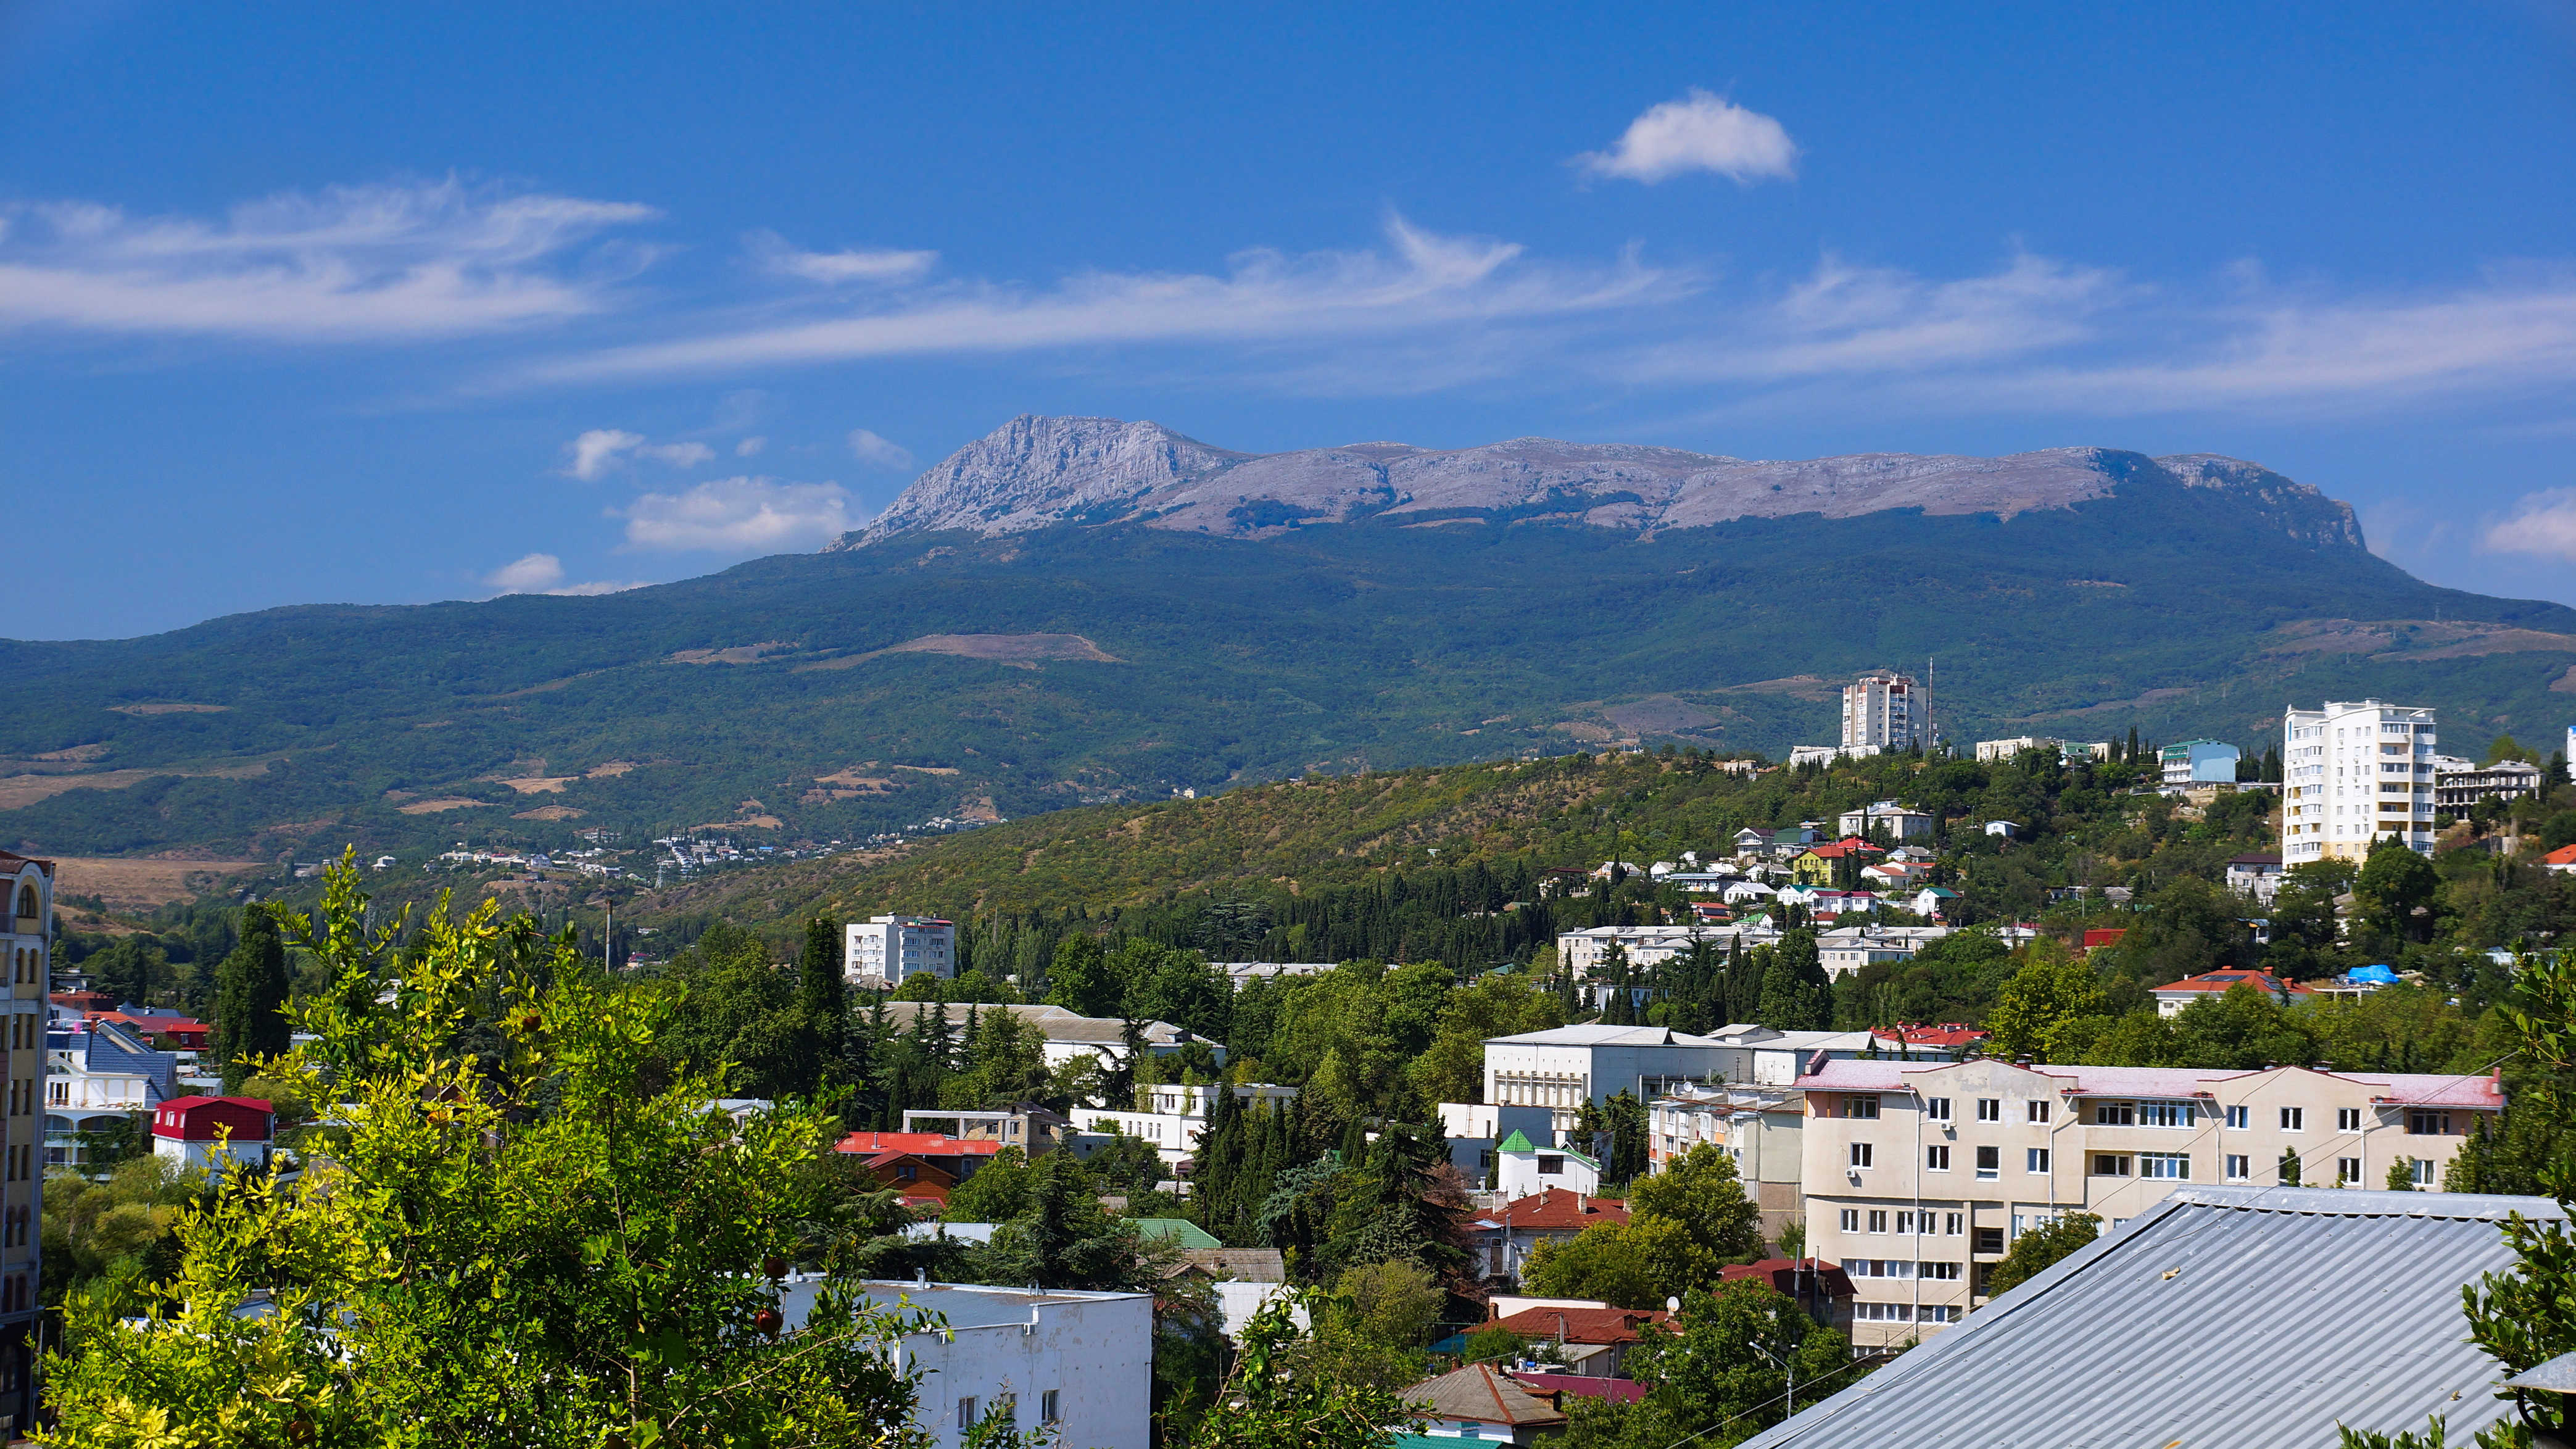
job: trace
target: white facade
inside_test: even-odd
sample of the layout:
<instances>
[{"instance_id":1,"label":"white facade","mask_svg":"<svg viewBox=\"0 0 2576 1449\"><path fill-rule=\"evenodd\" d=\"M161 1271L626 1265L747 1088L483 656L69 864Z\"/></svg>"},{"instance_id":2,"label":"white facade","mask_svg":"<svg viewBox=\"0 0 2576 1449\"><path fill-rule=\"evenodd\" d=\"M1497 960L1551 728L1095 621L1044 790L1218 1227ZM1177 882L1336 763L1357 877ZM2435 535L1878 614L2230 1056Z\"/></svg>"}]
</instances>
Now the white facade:
<instances>
[{"instance_id":1,"label":"white facade","mask_svg":"<svg viewBox=\"0 0 2576 1449\"><path fill-rule=\"evenodd\" d=\"M1149 1449L1153 1300L1150 1294L1026 1290L982 1286L871 1280L864 1287L875 1306L901 1313L917 1309L944 1316L946 1330L906 1334L893 1349L898 1372L922 1371L916 1423L940 1449L957 1449L969 1428L997 1403L1009 1403L1022 1434L1053 1431L1063 1444L1100 1449ZM806 1323L819 1281L801 1274L781 1286L781 1313L791 1330Z\"/></svg>"},{"instance_id":2,"label":"white facade","mask_svg":"<svg viewBox=\"0 0 2576 1449\"><path fill-rule=\"evenodd\" d=\"M206 1171L219 1177L226 1164L265 1166L270 1160L271 1143L267 1140L232 1138L222 1142L207 1140L188 1140L155 1135L151 1138L154 1155L169 1161L182 1171Z\"/></svg>"},{"instance_id":3,"label":"white facade","mask_svg":"<svg viewBox=\"0 0 2576 1449\"><path fill-rule=\"evenodd\" d=\"M955 928L950 921L887 914L845 926L845 979L853 984L890 989L915 973L926 973L943 981L955 976Z\"/></svg>"},{"instance_id":4,"label":"white facade","mask_svg":"<svg viewBox=\"0 0 2576 1449\"><path fill-rule=\"evenodd\" d=\"M2241 753L2235 745L2207 740L2192 740L2164 746L2159 751L2162 784L2168 786L2234 782Z\"/></svg>"},{"instance_id":5,"label":"white facade","mask_svg":"<svg viewBox=\"0 0 2576 1449\"><path fill-rule=\"evenodd\" d=\"M1554 1188L1588 1197L1598 1194L1601 1166L1585 1153L1564 1148L1536 1145L1517 1135L1498 1150L1497 1186L1505 1201L1516 1201ZM1514 1141L1527 1146L1528 1150L1514 1150Z\"/></svg>"},{"instance_id":6,"label":"white facade","mask_svg":"<svg viewBox=\"0 0 2576 1449\"><path fill-rule=\"evenodd\" d=\"M2009 762L2025 751L2034 750L2061 752L2065 749L2065 741L2054 737L2025 737L1978 741L1975 746L1975 759L1981 763Z\"/></svg>"},{"instance_id":7,"label":"white facade","mask_svg":"<svg viewBox=\"0 0 2576 1449\"><path fill-rule=\"evenodd\" d=\"M1840 836L1868 836L1874 829L1883 831L1899 842L1929 838L1934 834L1935 822L1931 815L1901 805L1895 801L1885 800L1840 815L1837 822Z\"/></svg>"},{"instance_id":8,"label":"white facade","mask_svg":"<svg viewBox=\"0 0 2576 1449\"><path fill-rule=\"evenodd\" d=\"M1212 1108L1212 1087L1183 1085L1154 1085L1143 1089L1141 1106L1150 1110L1130 1111L1082 1108L1073 1113L1078 1130L1088 1133L1116 1133L1152 1142L1164 1162L1176 1165L1194 1154ZM1297 1093L1294 1087L1265 1084L1240 1084L1233 1089L1237 1100L1246 1105L1293 1100Z\"/></svg>"},{"instance_id":9,"label":"white facade","mask_svg":"<svg viewBox=\"0 0 2576 1449\"><path fill-rule=\"evenodd\" d=\"M1924 741L1928 717L1928 697L1909 676L1873 671L1843 688L1841 746L1873 746L1892 752L1907 750Z\"/></svg>"},{"instance_id":10,"label":"white facade","mask_svg":"<svg viewBox=\"0 0 2576 1449\"><path fill-rule=\"evenodd\" d=\"M2290 710L2284 716L2282 753L2284 778L2280 853L2286 867L2331 858L2362 859L2374 841L2394 832L2421 854L2433 849L2436 726L2434 709L2388 705L2375 700L2326 703L2321 711Z\"/></svg>"}]
</instances>

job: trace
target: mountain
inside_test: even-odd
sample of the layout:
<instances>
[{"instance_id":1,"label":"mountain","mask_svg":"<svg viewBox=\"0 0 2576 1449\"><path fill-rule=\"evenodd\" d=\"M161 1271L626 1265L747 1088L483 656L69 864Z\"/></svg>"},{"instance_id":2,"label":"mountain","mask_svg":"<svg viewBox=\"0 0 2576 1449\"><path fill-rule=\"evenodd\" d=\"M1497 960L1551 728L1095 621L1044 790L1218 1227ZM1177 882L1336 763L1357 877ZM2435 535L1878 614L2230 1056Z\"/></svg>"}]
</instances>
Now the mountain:
<instances>
[{"instance_id":1,"label":"mountain","mask_svg":"<svg viewBox=\"0 0 2576 1449\"><path fill-rule=\"evenodd\" d=\"M2255 464L2209 454L2157 459L2101 448L2060 448L1997 458L1874 454L1791 462L1754 461L1668 449L1523 438L1476 448L1441 451L1383 442L1255 456L1214 448L1150 422L1023 416L951 455L919 478L880 518L832 547L857 548L913 533L957 529L989 536L1073 523L1137 522L1155 528L1255 539L1312 524L1374 518L1419 523L1554 521L1645 533L1806 514L1843 519L1886 510L1919 509L1927 516L1990 514L2003 518L2109 496L2126 480L2154 473L2183 486L2221 491L2271 514L2295 537L2320 545L2363 546L2351 508Z\"/></svg>"},{"instance_id":2,"label":"mountain","mask_svg":"<svg viewBox=\"0 0 2576 1449\"><path fill-rule=\"evenodd\" d=\"M2433 588L2369 553L2348 508L2317 490L2234 458L2081 448L1988 459L1880 455L1768 464L1656 449L1523 440L1445 452L1384 443L1264 456L1215 449L1149 423L1023 417L933 467L872 527L818 554L771 557L698 579L603 597L274 609L125 641L0 642L13 708L0 715L0 844L57 853L260 860L357 844L413 857L463 841L560 847L591 828L636 840L701 827L753 842L837 839L1285 778L1667 742L1767 753L1832 736L1841 679L1874 666L1930 669L1948 735L2215 736L2259 748L2286 702L2375 695L2440 707L2449 748L2471 753L2504 729L2553 738L2576 705L2576 609Z\"/></svg>"}]
</instances>

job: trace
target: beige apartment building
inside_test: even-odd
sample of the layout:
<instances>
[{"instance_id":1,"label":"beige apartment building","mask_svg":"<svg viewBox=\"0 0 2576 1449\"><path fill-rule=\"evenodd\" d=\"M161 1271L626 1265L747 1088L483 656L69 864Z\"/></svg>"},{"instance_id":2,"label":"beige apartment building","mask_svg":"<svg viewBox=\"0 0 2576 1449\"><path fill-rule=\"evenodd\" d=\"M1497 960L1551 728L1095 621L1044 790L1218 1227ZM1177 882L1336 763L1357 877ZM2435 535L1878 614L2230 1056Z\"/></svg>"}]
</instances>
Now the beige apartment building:
<instances>
[{"instance_id":1,"label":"beige apartment building","mask_svg":"<svg viewBox=\"0 0 2576 1449\"><path fill-rule=\"evenodd\" d=\"M37 1399L32 1341L39 1324L40 1267L47 1002L54 863L0 851L0 943L9 965L12 986L0 1003L6 1031L0 1035L0 1064L5 1064L6 1114L0 1117L0 1438L16 1439L32 1426Z\"/></svg>"},{"instance_id":2,"label":"beige apartment building","mask_svg":"<svg viewBox=\"0 0 2576 1449\"><path fill-rule=\"evenodd\" d=\"M2384 1188L2394 1163L2422 1190L2439 1191L2443 1169L2473 1125L2504 1107L2497 1078L2321 1071L2292 1066L2246 1072L2022 1065L1993 1059L1944 1064L1838 1060L1796 1082L1806 1099L1801 1158L1809 1252L1844 1268L1858 1290L1853 1333L1856 1346L1893 1345L1960 1319L1982 1299L1984 1278L2020 1232L2063 1211L2095 1213L2108 1232L2185 1182L2280 1184L2285 1154L2295 1154L2302 1185Z\"/></svg>"}]
</instances>

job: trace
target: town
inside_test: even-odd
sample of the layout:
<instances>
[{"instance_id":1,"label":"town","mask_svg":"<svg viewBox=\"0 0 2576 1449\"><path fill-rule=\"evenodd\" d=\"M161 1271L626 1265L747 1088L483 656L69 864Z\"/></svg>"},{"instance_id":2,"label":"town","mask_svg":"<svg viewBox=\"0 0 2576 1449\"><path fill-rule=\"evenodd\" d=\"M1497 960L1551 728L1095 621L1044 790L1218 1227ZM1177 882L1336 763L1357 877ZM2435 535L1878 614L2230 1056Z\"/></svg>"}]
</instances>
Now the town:
<instances>
[{"instance_id":1,"label":"town","mask_svg":"<svg viewBox=\"0 0 2576 1449\"><path fill-rule=\"evenodd\" d=\"M1741 826L1660 859L1603 858L1524 871L1529 911L1628 902L1500 965L1220 958L1169 944L1060 931L1036 979L993 976L974 922L894 911L809 926L792 966L750 933L716 924L665 963L625 962L596 989L654 992L672 1013L655 1052L723 1069L708 1107L731 1138L820 1104L845 1227L774 1272L782 1324L806 1324L827 1281L855 1277L875 1311L934 1310L944 1329L881 1328L922 1387L910 1415L929 1443L986 1444L1024 1424L1065 1444L1142 1449L1226 1409L1210 1390L1254 1345L1420 1441L1634 1445L1727 1425L1727 1443L1831 1413L1803 1443L1870 1443L1937 1347L1962 1375L2014 1350L1977 1326L2032 1299L2023 1282L2085 1282L2158 1247L2216 1267L2293 1225L2321 1266L2297 1312L2442 1323L2466 1280L2512 1261L2501 1240L2460 1238L2504 1201L2545 1218L2530 1132L2555 1099L2468 1002L2533 969L2526 945L2442 946L2426 929L2435 871L2560 899L2576 844L2545 845L2570 797L2565 756L2440 754L2434 709L2360 701L2286 713L2277 746L2010 738L1949 749L1912 677L1873 671L1843 689L1842 738L1782 764L1722 760L1712 779L1886 782L1934 768L2121 784L2099 809L2272 825L2272 849L2229 852L2191 897L2058 880L2029 919L1979 918L1969 870L2037 849L2048 822L1886 796L1794 822ZM348 1152L362 1103L290 1063L331 1049L329 938L275 905L248 906L199 1017L131 958L61 928L51 862L12 855L15 1118L8 1214L16 1247L0 1295L17 1320L76 1302L131 1304L193 1195L228 1180L287 1188ZM2148 1311L2108 1284L2098 1309L2038 1308L2058 1352L2116 1354ZM2200 956L2135 954L2194 902L2213 909ZM2158 1312L2218 1334L2251 1309L2217 1294ZM29 1416L40 1364L23 1352L0 1371ZM1954 1007L1937 1021L1888 1013L1901 998ZM2364 1301L2335 1262L2376 1262ZM329 871L343 909L370 871ZM1953 984L1906 998L1898 984L1928 972ZM1867 1377L1873 1410L1832 1398ZM508 863L578 870L597 854Z\"/></svg>"}]
</instances>

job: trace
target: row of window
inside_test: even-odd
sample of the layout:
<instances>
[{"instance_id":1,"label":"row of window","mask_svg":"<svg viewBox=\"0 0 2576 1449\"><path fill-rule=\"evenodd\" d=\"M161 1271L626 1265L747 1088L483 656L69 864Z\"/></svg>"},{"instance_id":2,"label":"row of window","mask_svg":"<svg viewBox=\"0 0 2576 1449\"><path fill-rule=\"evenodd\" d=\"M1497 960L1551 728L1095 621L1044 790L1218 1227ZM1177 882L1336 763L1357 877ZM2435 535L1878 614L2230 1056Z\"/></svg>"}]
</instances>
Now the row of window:
<instances>
[{"instance_id":1,"label":"row of window","mask_svg":"<svg viewBox=\"0 0 2576 1449\"><path fill-rule=\"evenodd\" d=\"M2133 1102L2093 1102L2091 1122L2096 1126L2195 1128L2200 1114L2197 1103L2183 1100L2144 1100ZM2450 1135L2451 1129L2448 1112L2418 1109L2407 1112L2406 1129L2409 1135ZM1853 1120L1878 1120L1881 1113L1881 1094L1844 1094L1842 1115ZM2336 1132L2365 1131L2365 1110L2357 1107L2336 1107ZM1975 1098L1976 1121L1998 1123L2004 1119L2004 1100L1997 1098ZM2049 1124L2052 1120L2053 1102L2034 1099L2023 1102L2027 1124ZM2250 1130L2253 1110L2244 1104L2224 1107L2225 1126L2233 1130ZM1930 1097L1924 1099L1926 1119L1944 1122L1953 1120L1952 1098ZM2280 1131L2304 1131L2304 1107L2286 1106L2277 1109Z\"/></svg>"},{"instance_id":2,"label":"row of window","mask_svg":"<svg viewBox=\"0 0 2576 1449\"><path fill-rule=\"evenodd\" d=\"M988 1412L996 1413L1004 1425L1015 1425L1017 1421L1017 1395L1007 1394L996 1395L988 1411L978 1398L971 1396L960 1397L957 1402L957 1427L962 1432L974 1429ZM1040 1414L1041 1422L1047 1424L1059 1423L1058 1390L1042 1391Z\"/></svg>"},{"instance_id":3,"label":"row of window","mask_svg":"<svg viewBox=\"0 0 2576 1449\"><path fill-rule=\"evenodd\" d=\"M2134 1154L2096 1153L2091 1156L2092 1177L2191 1181L2191 1153L2153 1152ZM2222 1154L2222 1174L2225 1181L2244 1182L2252 1180L2253 1159L2249 1154ZM2356 1155L2335 1158L2338 1182L2357 1183L2364 1181L2364 1160ZM2409 1176L2417 1187L2429 1187L2436 1181L2433 1160L2409 1157ZM2052 1166L2049 1148L2026 1149L2026 1173L2045 1176ZM1999 1148L1978 1148L1978 1178L1998 1176ZM1949 1171L1950 1148L1937 1144L1927 1148L1927 1170ZM1846 1208L1841 1211L1841 1227L1846 1232L1862 1231L1863 1209ZM1895 1233L1915 1234L1917 1213L1897 1210ZM1888 1210L1867 1210L1868 1232L1886 1233ZM1869 1144L1852 1144L1852 1167L1869 1167ZM1946 1233L1957 1234L1962 1214L1948 1212ZM1929 1235L1935 1213L1920 1213L1920 1233Z\"/></svg>"},{"instance_id":4,"label":"row of window","mask_svg":"<svg viewBox=\"0 0 2576 1449\"><path fill-rule=\"evenodd\" d=\"M1959 1321L1964 1311L1955 1305L1925 1305L1918 1307L1908 1303L1857 1302L1854 1306L1854 1316L1856 1321L1946 1323Z\"/></svg>"},{"instance_id":5,"label":"row of window","mask_svg":"<svg viewBox=\"0 0 2576 1449\"><path fill-rule=\"evenodd\" d=\"M1869 1209L1865 1211L1866 1231L1877 1235L1890 1232L1890 1215L1892 1210L1895 1234L1911 1236L1934 1234L1936 1219L1940 1222L1941 1235L1958 1236L1965 1229L1965 1213L1957 1211L1945 1212L1878 1209ZM1853 1234L1863 1231L1864 1209L1844 1208L1840 1212L1841 1231Z\"/></svg>"},{"instance_id":6,"label":"row of window","mask_svg":"<svg viewBox=\"0 0 2576 1449\"><path fill-rule=\"evenodd\" d=\"M1962 1264L1950 1261L1853 1259L1841 1259L1840 1263L1847 1275L1856 1278L1865 1277L1954 1281L1962 1277Z\"/></svg>"}]
</instances>

